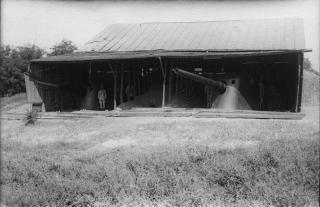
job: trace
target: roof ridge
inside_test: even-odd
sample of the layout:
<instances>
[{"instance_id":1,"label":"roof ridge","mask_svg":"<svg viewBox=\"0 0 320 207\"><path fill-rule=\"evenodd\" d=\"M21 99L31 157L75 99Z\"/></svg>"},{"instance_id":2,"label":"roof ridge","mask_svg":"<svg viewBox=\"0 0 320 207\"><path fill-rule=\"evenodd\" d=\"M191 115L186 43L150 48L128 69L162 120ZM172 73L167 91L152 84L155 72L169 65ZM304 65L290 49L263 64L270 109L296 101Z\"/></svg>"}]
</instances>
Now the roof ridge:
<instances>
[{"instance_id":1,"label":"roof ridge","mask_svg":"<svg viewBox=\"0 0 320 207\"><path fill-rule=\"evenodd\" d=\"M133 22L127 23L123 22L108 24L111 25L129 25L148 24L154 24L159 23L163 24L180 23L201 23L220 22L225 22L244 21L258 21L265 20L263 21L270 20L303 20L303 18L301 17L284 17L282 18L266 18L248 19L228 19L222 20L224 19L216 20L209 20L191 21L174 21L166 22L162 21L146 22Z\"/></svg>"}]
</instances>

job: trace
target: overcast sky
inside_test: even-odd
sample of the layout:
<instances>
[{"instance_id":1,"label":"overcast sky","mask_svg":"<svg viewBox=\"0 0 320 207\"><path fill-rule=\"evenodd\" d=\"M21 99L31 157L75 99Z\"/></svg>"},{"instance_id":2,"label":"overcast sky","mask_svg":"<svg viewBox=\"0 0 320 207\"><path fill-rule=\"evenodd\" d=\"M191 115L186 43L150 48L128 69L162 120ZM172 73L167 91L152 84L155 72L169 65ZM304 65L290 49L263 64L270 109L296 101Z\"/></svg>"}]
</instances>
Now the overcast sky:
<instances>
[{"instance_id":1,"label":"overcast sky","mask_svg":"<svg viewBox=\"0 0 320 207\"><path fill-rule=\"evenodd\" d=\"M64 38L72 40L79 48L82 45L109 24L114 23L169 21L196 21L213 20L236 19L249 19L291 17L303 17L305 28L306 47L314 51L305 55L311 59L315 69L319 70L319 0L283 1L206 1L202 2L196 1L179 1L175 2L169 1L139 1L135 2L121 1L111 1L107 2L103 1L42 1L4 0L2 3L2 43L17 46L28 44L35 44L47 50Z\"/></svg>"}]
</instances>

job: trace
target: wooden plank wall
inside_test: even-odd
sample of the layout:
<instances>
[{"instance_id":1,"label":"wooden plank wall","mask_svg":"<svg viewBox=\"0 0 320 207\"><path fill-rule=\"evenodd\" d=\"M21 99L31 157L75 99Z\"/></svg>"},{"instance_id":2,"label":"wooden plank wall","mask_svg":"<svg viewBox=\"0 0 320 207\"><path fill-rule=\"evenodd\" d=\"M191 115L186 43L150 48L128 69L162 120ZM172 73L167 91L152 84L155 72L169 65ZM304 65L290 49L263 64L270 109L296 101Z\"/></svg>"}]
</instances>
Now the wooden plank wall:
<instances>
[{"instance_id":1,"label":"wooden plank wall","mask_svg":"<svg viewBox=\"0 0 320 207\"><path fill-rule=\"evenodd\" d=\"M303 69L304 55L303 53L299 53L299 57L298 55L299 61L299 66L300 70L298 74L299 82L299 88L297 96L298 99L297 104L297 108L296 112L301 112L302 93L303 83Z\"/></svg>"},{"instance_id":2,"label":"wooden plank wall","mask_svg":"<svg viewBox=\"0 0 320 207\"><path fill-rule=\"evenodd\" d=\"M77 68L68 68L68 66L57 65L43 64L33 64L30 68L30 72L38 79L44 82L50 83L54 83L59 84L69 82L71 85L67 88L60 88L51 87L39 84L32 82L35 87L30 93L30 103L43 103L45 111L57 111L65 109L73 108L77 107L79 100L76 94L72 90L72 88L77 88L72 85L74 83L80 80L80 76L78 74L81 70L74 71ZM37 98L37 94L39 95Z\"/></svg>"},{"instance_id":3,"label":"wooden plank wall","mask_svg":"<svg viewBox=\"0 0 320 207\"><path fill-rule=\"evenodd\" d=\"M41 97L35 84L34 81L31 80L29 76L25 75L24 74L26 90L27 94L27 102L30 103L35 104L39 104L43 102Z\"/></svg>"}]
</instances>

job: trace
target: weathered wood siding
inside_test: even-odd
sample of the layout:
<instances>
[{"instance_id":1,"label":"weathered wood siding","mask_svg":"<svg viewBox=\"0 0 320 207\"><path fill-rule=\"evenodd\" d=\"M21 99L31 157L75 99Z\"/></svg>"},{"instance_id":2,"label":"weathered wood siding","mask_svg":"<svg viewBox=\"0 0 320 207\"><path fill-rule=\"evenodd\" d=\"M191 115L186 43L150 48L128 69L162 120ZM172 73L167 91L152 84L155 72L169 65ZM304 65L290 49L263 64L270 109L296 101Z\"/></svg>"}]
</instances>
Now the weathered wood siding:
<instances>
[{"instance_id":1,"label":"weathered wood siding","mask_svg":"<svg viewBox=\"0 0 320 207\"><path fill-rule=\"evenodd\" d=\"M31 80L29 76L25 75L24 74L25 79L25 83L27 96L27 102L30 103L34 103L38 104L43 102L41 97L35 84L34 81Z\"/></svg>"}]
</instances>

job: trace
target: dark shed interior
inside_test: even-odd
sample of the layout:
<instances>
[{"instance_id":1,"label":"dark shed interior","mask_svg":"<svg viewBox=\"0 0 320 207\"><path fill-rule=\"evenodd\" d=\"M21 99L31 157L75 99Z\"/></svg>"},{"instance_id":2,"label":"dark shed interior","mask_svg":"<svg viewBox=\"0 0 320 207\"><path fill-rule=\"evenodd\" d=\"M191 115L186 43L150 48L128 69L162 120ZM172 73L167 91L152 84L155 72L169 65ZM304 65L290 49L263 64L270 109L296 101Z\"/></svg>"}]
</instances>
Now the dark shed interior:
<instances>
[{"instance_id":1,"label":"dark shed interior","mask_svg":"<svg viewBox=\"0 0 320 207\"><path fill-rule=\"evenodd\" d=\"M34 83L41 101L44 105L46 111L70 111L86 109L91 110L99 110L97 95L99 89L102 85L107 90L106 108L111 111L117 107L124 109L139 107L158 107L187 108L207 108L232 110L237 109L271 111L282 111L299 112L301 102L303 52L290 52L286 53L261 55L197 56L169 56L109 59L74 61L32 62L29 73L29 84ZM223 92L200 81L201 77L220 82L226 86ZM175 69L194 74L194 79L187 78L179 73L175 73Z\"/></svg>"}]
</instances>

